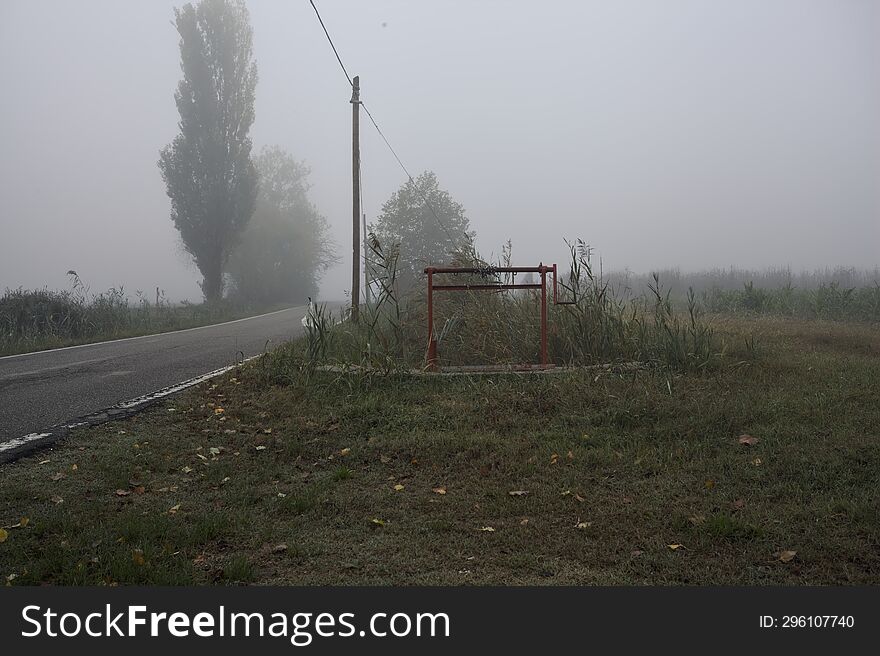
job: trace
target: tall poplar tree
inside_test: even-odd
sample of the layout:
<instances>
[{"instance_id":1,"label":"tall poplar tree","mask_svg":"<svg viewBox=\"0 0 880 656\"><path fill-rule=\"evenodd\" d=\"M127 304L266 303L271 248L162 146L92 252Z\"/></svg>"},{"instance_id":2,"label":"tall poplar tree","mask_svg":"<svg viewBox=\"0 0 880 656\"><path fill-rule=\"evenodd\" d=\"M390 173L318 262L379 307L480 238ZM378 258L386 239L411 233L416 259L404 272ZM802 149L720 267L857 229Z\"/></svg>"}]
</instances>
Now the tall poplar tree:
<instances>
[{"instance_id":1,"label":"tall poplar tree","mask_svg":"<svg viewBox=\"0 0 880 656\"><path fill-rule=\"evenodd\" d=\"M175 10L175 24L180 36L182 78L174 96L180 116L180 133L161 151L159 165L172 205L171 217L187 251L191 254L203 277L202 292L209 303L223 296L223 271L229 256L254 211L258 188L258 174L251 157L252 143L248 135L254 119L254 103L257 71L252 52L252 32L247 8L241 0L203 0L196 6L189 4Z\"/></svg>"}]
</instances>

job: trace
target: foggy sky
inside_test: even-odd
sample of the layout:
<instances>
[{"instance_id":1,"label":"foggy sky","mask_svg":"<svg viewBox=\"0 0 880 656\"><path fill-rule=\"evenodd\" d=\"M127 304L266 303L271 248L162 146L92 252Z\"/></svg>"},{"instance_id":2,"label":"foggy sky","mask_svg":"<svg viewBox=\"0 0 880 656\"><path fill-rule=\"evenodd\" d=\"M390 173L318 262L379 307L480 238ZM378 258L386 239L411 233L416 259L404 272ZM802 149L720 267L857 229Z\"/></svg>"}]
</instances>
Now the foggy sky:
<instances>
[{"instance_id":1,"label":"foggy sky","mask_svg":"<svg viewBox=\"0 0 880 656\"><path fill-rule=\"evenodd\" d=\"M510 237L516 264L565 261L563 237L581 237L595 246L607 269L791 266L796 269L838 265L875 267L880 261L880 2L868 0L624 0L549 2L501 1L323 0L316 2L351 74L361 75L362 97L413 175L432 168L443 187L465 206L483 254L497 253ZM75 269L97 292L122 283L127 290L164 288L171 299L200 299L199 274L181 248L157 165L158 151L178 133L173 93L181 76L173 9L182 2L97 0L0 0L0 292L5 287L67 287L66 270ZM340 298L349 287L351 192L350 91L308 1L249 0L259 74L253 144L281 146L311 166L312 199L331 224L342 261L322 281L323 298ZM371 221L405 176L366 119L361 129L365 211Z\"/></svg>"}]
</instances>

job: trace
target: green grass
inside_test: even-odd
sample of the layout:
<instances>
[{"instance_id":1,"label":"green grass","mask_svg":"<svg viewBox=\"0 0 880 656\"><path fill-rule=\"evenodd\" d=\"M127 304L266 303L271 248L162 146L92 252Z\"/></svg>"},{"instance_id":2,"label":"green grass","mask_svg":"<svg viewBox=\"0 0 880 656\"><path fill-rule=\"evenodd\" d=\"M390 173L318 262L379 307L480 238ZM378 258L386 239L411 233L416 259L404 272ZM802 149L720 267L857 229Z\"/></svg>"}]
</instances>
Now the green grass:
<instances>
[{"instance_id":1,"label":"green grass","mask_svg":"<svg viewBox=\"0 0 880 656\"><path fill-rule=\"evenodd\" d=\"M875 322L880 322L880 282L875 280L871 285L844 287L837 282L823 283L812 289L800 289L790 285L769 289L756 287L752 282L745 283L741 290L707 289L702 295L702 304L713 313L763 314L811 319Z\"/></svg>"},{"instance_id":2,"label":"green grass","mask_svg":"<svg viewBox=\"0 0 880 656\"><path fill-rule=\"evenodd\" d=\"M4 467L0 473L0 526L11 526L28 517L25 528L10 528L0 548L0 574L15 584L605 584L880 584L880 403L880 328L871 325L715 316L709 322L728 353L726 365L710 370L643 369L622 374L582 369L550 374L439 377L326 372L292 364L280 380L267 357L135 418L75 434L66 444ZM737 442L744 432L760 440L752 447ZM797 552L788 563L778 558L782 551Z\"/></svg>"}]
</instances>

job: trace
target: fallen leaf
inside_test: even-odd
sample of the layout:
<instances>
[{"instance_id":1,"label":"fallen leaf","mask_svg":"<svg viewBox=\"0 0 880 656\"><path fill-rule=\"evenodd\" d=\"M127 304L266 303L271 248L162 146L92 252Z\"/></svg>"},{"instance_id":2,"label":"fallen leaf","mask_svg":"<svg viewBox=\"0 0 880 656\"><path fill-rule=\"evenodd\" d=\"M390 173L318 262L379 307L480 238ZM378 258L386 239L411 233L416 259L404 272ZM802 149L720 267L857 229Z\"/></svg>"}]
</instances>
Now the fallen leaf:
<instances>
[{"instance_id":1,"label":"fallen leaf","mask_svg":"<svg viewBox=\"0 0 880 656\"><path fill-rule=\"evenodd\" d=\"M254 448L259 451L261 450L265 450L267 447L264 445L258 445Z\"/></svg>"},{"instance_id":2,"label":"fallen leaf","mask_svg":"<svg viewBox=\"0 0 880 656\"><path fill-rule=\"evenodd\" d=\"M280 543L272 548L271 551L273 553L279 553L287 551L288 547L288 545L284 543Z\"/></svg>"},{"instance_id":3,"label":"fallen leaf","mask_svg":"<svg viewBox=\"0 0 880 656\"><path fill-rule=\"evenodd\" d=\"M265 434L271 434L272 432L272 428L267 428L262 430L262 432Z\"/></svg>"},{"instance_id":4,"label":"fallen leaf","mask_svg":"<svg viewBox=\"0 0 880 656\"><path fill-rule=\"evenodd\" d=\"M386 522L385 521L378 518L372 518L370 521L373 525L381 527L385 526Z\"/></svg>"},{"instance_id":5,"label":"fallen leaf","mask_svg":"<svg viewBox=\"0 0 880 656\"><path fill-rule=\"evenodd\" d=\"M529 494L529 492L525 490L512 490L507 493L511 496L524 496Z\"/></svg>"},{"instance_id":6,"label":"fallen leaf","mask_svg":"<svg viewBox=\"0 0 880 656\"><path fill-rule=\"evenodd\" d=\"M555 465L558 461L559 457L559 455L555 453L551 455L550 462L551 465Z\"/></svg>"},{"instance_id":7,"label":"fallen leaf","mask_svg":"<svg viewBox=\"0 0 880 656\"><path fill-rule=\"evenodd\" d=\"M73 471L77 471L78 469L78 465L74 463L74 464L71 465L71 470Z\"/></svg>"},{"instance_id":8,"label":"fallen leaf","mask_svg":"<svg viewBox=\"0 0 880 656\"><path fill-rule=\"evenodd\" d=\"M220 448L216 447L209 447L209 452L211 455L218 456L220 455Z\"/></svg>"},{"instance_id":9,"label":"fallen leaf","mask_svg":"<svg viewBox=\"0 0 880 656\"><path fill-rule=\"evenodd\" d=\"M145 493L145 487L142 485L138 486L133 487L133 492L138 495L141 495Z\"/></svg>"},{"instance_id":10,"label":"fallen leaf","mask_svg":"<svg viewBox=\"0 0 880 656\"><path fill-rule=\"evenodd\" d=\"M55 473L51 478L52 481L56 482L66 478L66 474L60 472Z\"/></svg>"},{"instance_id":11,"label":"fallen leaf","mask_svg":"<svg viewBox=\"0 0 880 656\"><path fill-rule=\"evenodd\" d=\"M484 526L479 529L480 531L485 532L495 532L495 528L490 526Z\"/></svg>"},{"instance_id":12,"label":"fallen leaf","mask_svg":"<svg viewBox=\"0 0 880 656\"><path fill-rule=\"evenodd\" d=\"M520 522L521 525L527 525L529 521L529 519L527 518L523 518Z\"/></svg>"},{"instance_id":13,"label":"fallen leaf","mask_svg":"<svg viewBox=\"0 0 880 656\"><path fill-rule=\"evenodd\" d=\"M748 434L744 434L738 437L738 443L746 446L752 446L758 443L759 439Z\"/></svg>"},{"instance_id":14,"label":"fallen leaf","mask_svg":"<svg viewBox=\"0 0 880 656\"><path fill-rule=\"evenodd\" d=\"M579 494L575 493L574 496L576 500L582 503L585 502L585 498L581 497Z\"/></svg>"},{"instance_id":15,"label":"fallen leaf","mask_svg":"<svg viewBox=\"0 0 880 656\"><path fill-rule=\"evenodd\" d=\"M384 455L380 455L380 461L384 464L390 463L389 462L393 459L391 457Z\"/></svg>"},{"instance_id":16,"label":"fallen leaf","mask_svg":"<svg viewBox=\"0 0 880 656\"><path fill-rule=\"evenodd\" d=\"M396 491L401 491L404 489L404 485L400 484L396 484L393 489Z\"/></svg>"},{"instance_id":17,"label":"fallen leaf","mask_svg":"<svg viewBox=\"0 0 880 656\"><path fill-rule=\"evenodd\" d=\"M200 458L201 460L206 461L207 459L207 457L201 454L197 453L196 456Z\"/></svg>"},{"instance_id":18,"label":"fallen leaf","mask_svg":"<svg viewBox=\"0 0 880 656\"><path fill-rule=\"evenodd\" d=\"M8 538L8 531L5 529L0 528L0 543L1 543L5 542Z\"/></svg>"},{"instance_id":19,"label":"fallen leaf","mask_svg":"<svg viewBox=\"0 0 880 656\"><path fill-rule=\"evenodd\" d=\"M436 488L432 488L432 493L433 492L439 495L445 495L447 491L445 487L434 487Z\"/></svg>"},{"instance_id":20,"label":"fallen leaf","mask_svg":"<svg viewBox=\"0 0 880 656\"><path fill-rule=\"evenodd\" d=\"M706 489L712 489L714 488L716 484L714 480L709 479L705 481L704 485Z\"/></svg>"},{"instance_id":21,"label":"fallen leaf","mask_svg":"<svg viewBox=\"0 0 880 656\"><path fill-rule=\"evenodd\" d=\"M189 473L193 471L191 467L187 466L184 466L181 471L184 473Z\"/></svg>"},{"instance_id":22,"label":"fallen leaf","mask_svg":"<svg viewBox=\"0 0 880 656\"><path fill-rule=\"evenodd\" d=\"M169 514L176 514L179 510L181 508L181 504L176 504L175 506L171 507L168 511Z\"/></svg>"},{"instance_id":23,"label":"fallen leaf","mask_svg":"<svg viewBox=\"0 0 880 656\"><path fill-rule=\"evenodd\" d=\"M350 448L344 448L339 452L340 456L346 456L350 454L351 450Z\"/></svg>"},{"instance_id":24,"label":"fallen leaf","mask_svg":"<svg viewBox=\"0 0 880 656\"><path fill-rule=\"evenodd\" d=\"M568 460L572 460L574 459L574 455L572 451L570 449L567 453L567 456L566 456Z\"/></svg>"},{"instance_id":25,"label":"fallen leaf","mask_svg":"<svg viewBox=\"0 0 880 656\"><path fill-rule=\"evenodd\" d=\"M217 415L223 414L225 412L224 408L220 407L216 407L213 412Z\"/></svg>"},{"instance_id":26,"label":"fallen leaf","mask_svg":"<svg viewBox=\"0 0 880 656\"><path fill-rule=\"evenodd\" d=\"M132 493L128 490L118 489L115 492L116 496L122 497L130 495Z\"/></svg>"},{"instance_id":27,"label":"fallen leaf","mask_svg":"<svg viewBox=\"0 0 880 656\"><path fill-rule=\"evenodd\" d=\"M278 492L277 494L278 498L286 498L287 494L283 492Z\"/></svg>"},{"instance_id":28,"label":"fallen leaf","mask_svg":"<svg viewBox=\"0 0 880 656\"><path fill-rule=\"evenodd\" d=\"M29 518L27 517L22 517L17 525L14 526L14 528L22 528L26 527L29 523Z\"/></svg>"},{"instance_id":29,"label":"fallen leaf","mask_svg":"<svg viewBox=\"0 0 880 656\"><path fill-rule=\"evenodd\" d=\"M785 550L778 553L778 560L784 563L787 563L793 560L798 552L791 550Z\"/></svg>"},{"instance_id":30,"label":"fallen leaf","mask_svg":"<svg viewBox=\"0 0 880 656\"><path fill-rule=\"evenodd\" d=\"M560 494L560 496L567 496L572 494L571 490L565 489L567 490L563 490Z\"/></svg>"},{"instance_id":31,"label":"fallen leaf","mask_svg":"<svg viewBox=\"0 0 880 656\"><path fill-rule=\"evenodd\" d=\"M145 562L144 556L142 550L138 549L134 549L132 553L132 559L134 564L138 566L144 566Z\"/></svg>"},{"instance_id":32,"label":"fallen leaf","mask_svg":"<svg viewBox=\"0 0 880 656\"><path fill-rule=\"evenodd\" d=\"M752 462L753 465L756 466L761 466L763 462L761 458L755 458Z\"/></svg>"},{"instance_id":33,"label":"fallen leaf","mask_svg":"<svg viewBox=\"0 0 880 656\"><path fill-rule=\"evenodd\" d=\"M57 505L63 504L64 503L64 499L57 495L52 495L54 496L50 497L50 501L51 501Z\"/></svg>"},{"instance_id":34,"label":"fallen leaf","mask_svg":"<svg viewBox=\"0 0 880 656\"><path fill-rule=\"evenodd\" d=\"M590 527L591 527L592 523L588 522L580 521L579 518L575 526L577 529L584 530Z\"/></svg>"},{"instance_id":35,"label":"fallen leaf","mask_svg":"<svg viewBox=\"0 0 880 656\"><path fill-rule=\"evenodd\" d=\"M676 543L672 544L667 545L669 549L674 551L680 549L685 549L684 545Z\"/></svg>"}]
</instances>

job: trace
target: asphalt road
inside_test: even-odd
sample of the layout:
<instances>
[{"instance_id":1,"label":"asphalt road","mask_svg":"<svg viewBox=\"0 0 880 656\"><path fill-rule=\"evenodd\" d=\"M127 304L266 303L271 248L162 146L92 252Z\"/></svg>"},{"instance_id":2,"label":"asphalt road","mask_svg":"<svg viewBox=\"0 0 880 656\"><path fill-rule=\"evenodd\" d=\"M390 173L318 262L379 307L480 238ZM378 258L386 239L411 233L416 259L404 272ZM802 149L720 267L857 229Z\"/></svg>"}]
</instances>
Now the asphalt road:
<instances>
[{"instance_id":1,"label":"asphalt road","mask_svg":"<svg viewBox=\"0 0 880 656\"><path fill-rule=\"evenodd\" d=\"M308 307L300 306L241 320L175 332L0 358L0 443L32 433L43 431L50 427L112 406L234 363L241 358L256 355L271 347L302 333L302 319Z\"/></svg>"}]
</instances>

